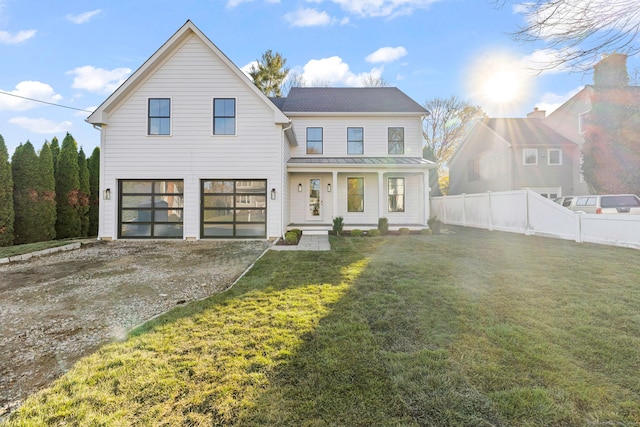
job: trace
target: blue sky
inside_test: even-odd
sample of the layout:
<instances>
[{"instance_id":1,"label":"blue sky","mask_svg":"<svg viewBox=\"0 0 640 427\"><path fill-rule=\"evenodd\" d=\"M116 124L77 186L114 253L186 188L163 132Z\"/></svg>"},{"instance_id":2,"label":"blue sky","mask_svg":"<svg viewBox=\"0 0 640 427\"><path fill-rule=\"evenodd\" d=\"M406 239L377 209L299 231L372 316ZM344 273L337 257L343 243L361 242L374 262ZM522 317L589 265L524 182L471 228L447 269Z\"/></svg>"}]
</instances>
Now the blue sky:
<instances>
[{"instance_id":1,"label":"blue sky","mask_svg":"<svg viewBox=\"0 0 640 427\"><path fill-rule=\"evenodd\" d=\"M523 16L510 4L496 9L489 0L162 0L102 1L0 0L0 91L58 105L37 103L0 93L0 131L10 152L18 145L29 140L38 150L45 140L63 139L68 130L89 155L99 143L99 132L83 121L89 113L77 110L92 110L161 46L189 18L240 68L246 68L268 49L281 53L292 71L301 75L309 83L336 86L359 86L366 75L380 76L391 85L398 87L421 104L436 97L456 96L480 106L492 117L523 117L535 107L551 111L592 80L592 75L556 70L535 76L527 68L533 58L543 57L551 52L514 42L508 34L522 24ZM630 72L638 61L631 57L628 64Z\"/></svg>"}]
</instances>

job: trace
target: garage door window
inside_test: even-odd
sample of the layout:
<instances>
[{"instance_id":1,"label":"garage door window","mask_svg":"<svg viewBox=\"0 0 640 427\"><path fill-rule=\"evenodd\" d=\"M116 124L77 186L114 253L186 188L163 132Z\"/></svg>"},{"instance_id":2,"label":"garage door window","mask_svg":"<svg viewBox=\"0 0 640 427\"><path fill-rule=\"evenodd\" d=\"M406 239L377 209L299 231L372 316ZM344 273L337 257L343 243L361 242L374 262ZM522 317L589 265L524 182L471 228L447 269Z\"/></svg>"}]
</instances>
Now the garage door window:
<instances>
[{"instance_id":1,"label":"garage door window","mask_svg":"<svg viewBox=\"0 0 640 427\"><path fill-rule=\"evenodd\" d=\"M183 238L184 185L182 180L120 180L119 185L120 205L119 216L119 237L124 238Z\"/></svg>"},{"instance_id":2,"label":"garage door window","mask_svg":"<svg viewBox=\"0 0 640 427\"><path fill-rule=\"evenodd\" d=\"M202 220L201 235L204 238L224 237L229 238L235 237L242 238L261 238L266 237L266 205L267 201L266 192L266 180L202 180L202 209L201 216Z\"/></svg>"}]
</instances>

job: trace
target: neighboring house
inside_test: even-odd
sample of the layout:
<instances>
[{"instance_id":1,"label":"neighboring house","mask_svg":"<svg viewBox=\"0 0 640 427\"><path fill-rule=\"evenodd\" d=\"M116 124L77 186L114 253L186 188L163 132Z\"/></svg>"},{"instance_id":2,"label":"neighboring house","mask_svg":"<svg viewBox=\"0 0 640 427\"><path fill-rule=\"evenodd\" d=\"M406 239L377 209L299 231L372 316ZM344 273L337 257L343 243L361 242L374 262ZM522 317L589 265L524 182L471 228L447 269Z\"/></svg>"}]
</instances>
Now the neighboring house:
<instances>
[{"instance_id":1,"label":"neighboring house","mask_svg":"<svg viewBox=\"0 0 640 427\"><path fill-rule=\"evenodd\" d=\"M380 217L388 217L391 227L425 227L429 216L429 171L435 164L422 159L422 118L429 112L396 88L293 88L287 98L269 100L191 21L187 22L86 120L101 130L101 191L99 239L138 238L278 238L289 228L329 230L335 217L343 216L346 227L375 228Z\"/></svg>"}]
</instances>

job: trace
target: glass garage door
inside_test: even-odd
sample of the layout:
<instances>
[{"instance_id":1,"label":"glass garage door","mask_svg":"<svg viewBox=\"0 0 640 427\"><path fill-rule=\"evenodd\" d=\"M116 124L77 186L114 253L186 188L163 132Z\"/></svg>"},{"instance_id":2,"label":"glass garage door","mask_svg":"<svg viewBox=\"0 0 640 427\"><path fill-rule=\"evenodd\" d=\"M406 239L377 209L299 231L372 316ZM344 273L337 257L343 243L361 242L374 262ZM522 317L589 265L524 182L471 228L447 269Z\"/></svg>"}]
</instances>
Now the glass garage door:
<instances>
[{"instance_id":1,"label":"glass garage door","mask_svg":"<svg viewBox=\"0 0 640 427\"><path fill-rule=\"evenodd\" d=\"M267 189L266 180L202 180L201 197L201 237L206 238L266 238L266 219Z\"/></svg>"},{"instance_id":2,"label":"glass garage door","mask_svg":"<svg viewBox=\"0 0 640 427\"><path fill-rule=\"evenodd\" d=\"M119 180L119 238L183 238L184 185L183 180Z\"/></svg>"}]
</instances>

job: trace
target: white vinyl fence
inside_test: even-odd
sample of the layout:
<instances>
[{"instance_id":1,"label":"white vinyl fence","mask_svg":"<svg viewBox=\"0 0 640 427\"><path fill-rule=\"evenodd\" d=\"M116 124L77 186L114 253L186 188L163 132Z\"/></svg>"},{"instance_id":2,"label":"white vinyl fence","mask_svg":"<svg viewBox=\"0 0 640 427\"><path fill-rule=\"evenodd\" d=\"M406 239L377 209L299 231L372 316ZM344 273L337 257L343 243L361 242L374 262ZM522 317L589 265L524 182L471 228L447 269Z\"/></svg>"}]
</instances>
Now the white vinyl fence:
<instances>
[{"instance_id":1,"label":"white vinyl fence","mask_svg":"<svg viewBox=\"0 0 640 427\"><path fill-rule=\"evenodd\" d=\"M571 240L635 248L640 248L640 215L593 214L575 213L529 190L519 191L493 192L436 197L431 199L431 214L446 224L503 231Z\"/></svg>"}]
</instances>

